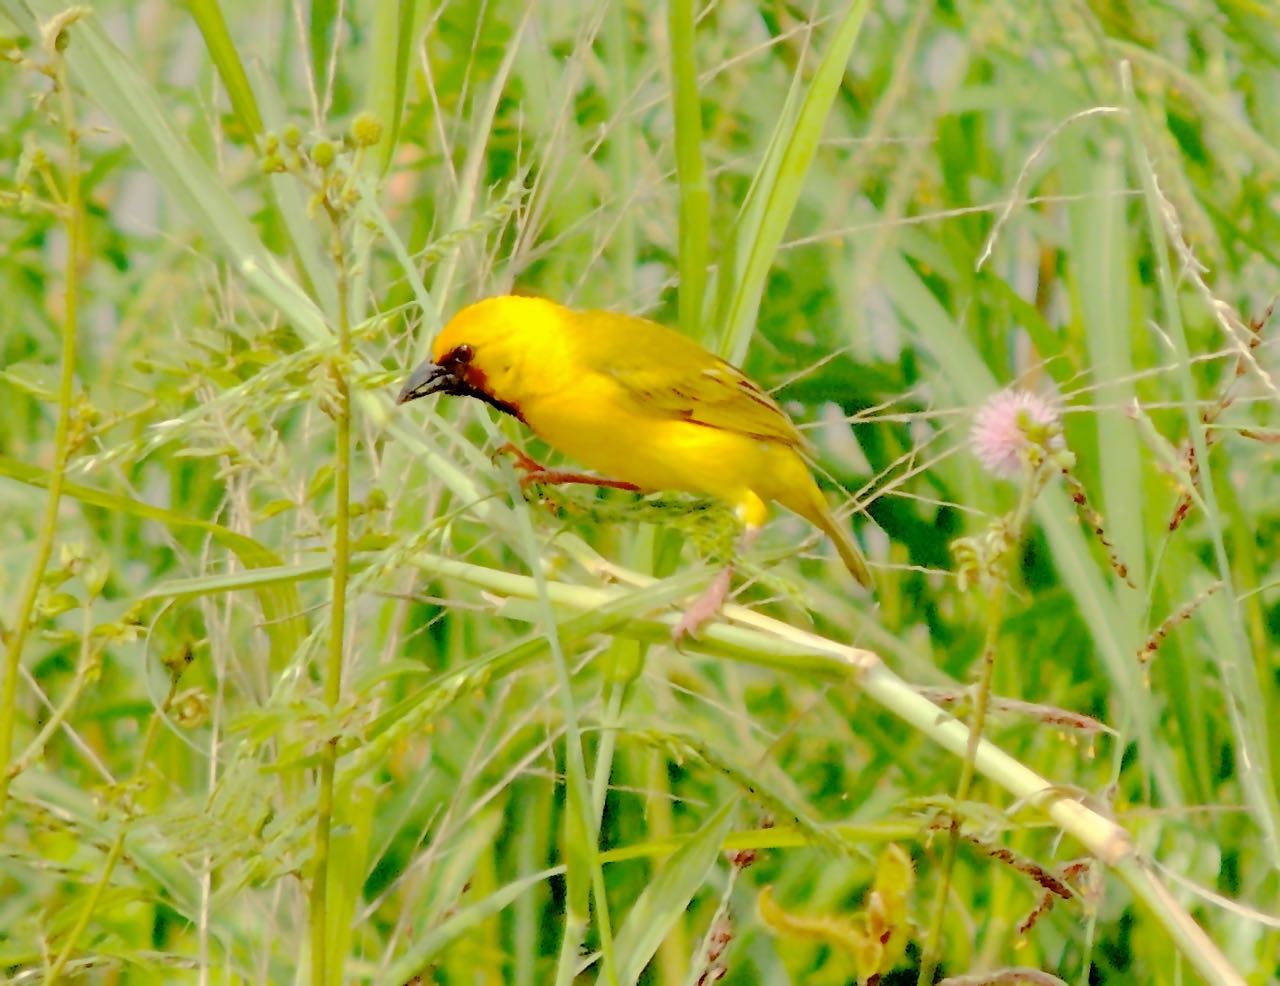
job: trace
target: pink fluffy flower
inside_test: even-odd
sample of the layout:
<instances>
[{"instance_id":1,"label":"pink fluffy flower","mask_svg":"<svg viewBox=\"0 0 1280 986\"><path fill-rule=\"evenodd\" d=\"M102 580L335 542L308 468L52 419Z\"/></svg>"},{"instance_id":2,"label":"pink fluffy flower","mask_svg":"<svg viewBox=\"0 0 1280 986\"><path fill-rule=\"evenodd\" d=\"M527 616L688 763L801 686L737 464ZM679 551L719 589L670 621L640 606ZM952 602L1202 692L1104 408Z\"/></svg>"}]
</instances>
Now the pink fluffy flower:
<instances>
[{"instance_id":1,"label":"pink fluffy flower","mask_svg":"<svg viewBox=\"0 0 1280 986\"><path fill-rule=\"evenodd\" d=\"M1014 478L1022 473L1026 462L1033 461L1032 456L1038 450L1048 453L1063 447L1059 412L1049 401L1026 390L1007 389L992 396L976 413L971 433L971 440L974 453L988 471L997 477Z\"/></svg>"}]
</instances>

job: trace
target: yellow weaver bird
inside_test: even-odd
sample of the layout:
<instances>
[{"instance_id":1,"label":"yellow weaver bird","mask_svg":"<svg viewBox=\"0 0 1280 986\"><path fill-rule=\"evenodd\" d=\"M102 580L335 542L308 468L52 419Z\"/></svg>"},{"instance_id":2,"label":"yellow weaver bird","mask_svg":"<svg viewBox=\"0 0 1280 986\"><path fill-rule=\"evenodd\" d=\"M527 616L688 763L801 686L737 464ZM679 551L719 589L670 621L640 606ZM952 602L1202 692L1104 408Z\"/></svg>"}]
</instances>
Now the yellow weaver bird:
<instances>
[{"instance_id":1,"label":"yellow weaver bird","mask_svg":"<svg viewBox=\"0 0 1280 986\"><path fill-rule=\"evenodd\" d=\"M809 521L830 537L847 569L865 587L872 581L864 558L849 532L833 514L805 461L808 443L777 403L743 373L681 333L642 318L605 311L576 311L541 298L499 295L459 310L434 340L431 360L413 370L397 399L400 404L436 393L471 396L519 419L550 446L603 475L548 470L519 452L516 465L525 472L524 482L583 483L643 491L676 490L712 496L731 505L744 526L744 544L749 544L766 520L769 502L777 502ZM731 585L727 567L675 628L676 637L696 631L720 609Z\"/></svg>"}]
</instances>

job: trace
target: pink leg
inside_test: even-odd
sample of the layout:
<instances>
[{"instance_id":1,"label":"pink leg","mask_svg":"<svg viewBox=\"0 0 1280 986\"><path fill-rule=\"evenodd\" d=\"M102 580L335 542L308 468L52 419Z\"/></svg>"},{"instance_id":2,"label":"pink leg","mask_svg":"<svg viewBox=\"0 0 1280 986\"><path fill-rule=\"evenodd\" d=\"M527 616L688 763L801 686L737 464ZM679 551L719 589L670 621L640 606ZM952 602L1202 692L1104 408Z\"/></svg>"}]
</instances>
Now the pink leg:
<instances>
[{"instance_id":1,"label":"pink leg","mask_svg":"<svg viewBox=\"0 0 1280 986\"><path fill-rule=\"evenodd\" d=\"M522 489L535 484L556 485L579 484L636 492L640 489L637 485L625 481L608 479L589 474L542 469L525 472L520 478Z\"/></svg>"},{"instance_id":2,"label":"pink leg","mask_svg":"<svg viewBox=\"0 0 1280 986\"><path fill-rule=\"evenodd\" d=\"M733 567L730 563L717 574L704 593L685 611L673 630L673 640L678 646L686 635L699 636L703 627L718 615L728 597L731 586ZM738 554L745 554L758 535L760 528L749 527L744 530L739 543Z\"/></svg>"},{"instance_id":3,"label":"pink leg","mask_svg":"<svg viewBox=\"0 0 1280 986\"><path fill-rule=\"evenodd\" d=\"M511 454L514 458L514 466L520 473L519 481L522 491L535 484L556 485L574 484L589 485L628 491L639 491L639 487L634 484L619 480L614 480L583 473L548 469L511 443L507 443L495 451L495 456L499 454Z\"/></svg>"}]
</instances>

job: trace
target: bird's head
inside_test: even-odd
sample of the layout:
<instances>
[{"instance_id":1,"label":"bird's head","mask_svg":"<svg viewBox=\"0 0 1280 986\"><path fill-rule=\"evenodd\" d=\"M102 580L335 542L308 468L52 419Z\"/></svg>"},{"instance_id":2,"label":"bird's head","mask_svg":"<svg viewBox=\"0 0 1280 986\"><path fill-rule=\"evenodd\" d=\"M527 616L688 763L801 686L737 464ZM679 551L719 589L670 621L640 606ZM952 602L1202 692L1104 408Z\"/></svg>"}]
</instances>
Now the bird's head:
<instances>
[{"instance_id":1,"label":"bird's head","mask_svg":"<svg viewBox=\"0 0 1280 986\"><path fill-rule=\"evenodd\" d=\"M523 420L519 404L545 376L538 372L539 361L546 362L549 346L557 345L564 319L572 314L565 308L543 299L514 296L502 296L482 300L459 311L444 327L432 343L432 358L414 369L396 400L400 404L437 393L474 397Z\"/></svg>"}]
</instances>

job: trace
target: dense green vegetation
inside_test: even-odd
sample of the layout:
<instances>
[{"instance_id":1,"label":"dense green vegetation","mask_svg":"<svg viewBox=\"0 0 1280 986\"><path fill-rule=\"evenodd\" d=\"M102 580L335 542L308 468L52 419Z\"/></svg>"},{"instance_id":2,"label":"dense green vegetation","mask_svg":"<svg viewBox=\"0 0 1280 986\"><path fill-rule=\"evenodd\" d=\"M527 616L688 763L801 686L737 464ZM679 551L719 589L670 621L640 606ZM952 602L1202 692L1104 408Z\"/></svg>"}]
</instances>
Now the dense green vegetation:
<instances>
[{"instance_id":1,"label":"dense green vegetation","mask_svg":"<svg viewBox=\"0 0 1280 986\"><path fill-rule=\"evenodd\" d=\"M1045 3L709 3L156 2L0 0L0 401L0 833L0 966L14 982L227 983L911 983L945 976L990 983L1011 966L1070 983L1269 982L1280 976L1280 720L1276 327L1267 307L1280 287L1280 12L1249 0ZM550 455L514 421L457 398L393 407L395 391L443 321L468 300L512 290L651 316L693 334L771 388L813 439L824 483L868 550L879 584L865 595L806 524L779 514L740 568L733 618L677 651L669 629L722 560L700 503L573 490L522 499L502 442ZM993 475L969 445L975 414L1010 385L1045 402L1004 421L1014 475Z\"/></svg>"}]
</instances>

